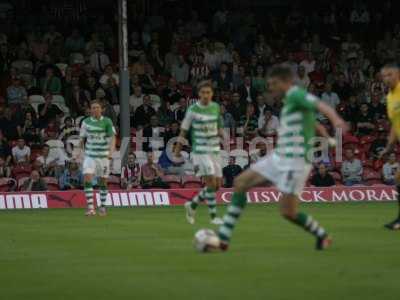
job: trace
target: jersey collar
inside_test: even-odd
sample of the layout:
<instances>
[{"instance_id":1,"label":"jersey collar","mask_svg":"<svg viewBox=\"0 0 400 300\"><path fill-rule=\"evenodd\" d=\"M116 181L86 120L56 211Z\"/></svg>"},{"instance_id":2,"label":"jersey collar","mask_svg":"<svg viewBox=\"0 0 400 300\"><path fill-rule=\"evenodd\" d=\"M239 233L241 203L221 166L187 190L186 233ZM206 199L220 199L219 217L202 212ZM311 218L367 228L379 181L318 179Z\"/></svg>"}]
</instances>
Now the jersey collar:
<instances>
[{"instance_id":1,"label":"jersey collar","mask_svg":"<svg viewBox=\"0 0 400 300\"><path fill-rule=\"evenodd\" d=\"M287 89L286 96L288 96L299 88L297 85L293 85L288 91Z\"/></svg>"},{"instance_id":2,"label":"jersey collar","mask_svg":"<svg viewBox=\"0 0 400 300\"><path fill-rule=\"evenodd\" d=\"M195 103L201 108L204 108L209 107L212 102L210 102L207 106L200 103L200 100Z\"/></svg>"},{"instance_id":3,"label":"jersey collar","mask_svg":"<svg viewBox=\"0 0 400 300\"><path fill-rule=\"evenodd\" d=\"M97 119L93 117L90 117L91 121L95 121L94 122L103 120L103 116L101 116L100 119Z\"/></svg>"}]
</instances>

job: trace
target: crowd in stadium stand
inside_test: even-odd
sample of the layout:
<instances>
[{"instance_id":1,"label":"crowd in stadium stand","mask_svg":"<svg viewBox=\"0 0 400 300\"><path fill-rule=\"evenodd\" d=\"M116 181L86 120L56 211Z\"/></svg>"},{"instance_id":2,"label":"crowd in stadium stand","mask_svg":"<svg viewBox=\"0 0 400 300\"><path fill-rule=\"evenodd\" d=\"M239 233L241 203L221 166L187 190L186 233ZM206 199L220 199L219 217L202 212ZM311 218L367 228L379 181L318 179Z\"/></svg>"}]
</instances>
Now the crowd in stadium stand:
<instances>
[{"instance_id":1,"label":"crowd in stadium stand","mask_svg":"<svg viewBox=\"0 0 400 300\"><path fill-rule=\"evenodd\" d=\"M185 149L184 161L178 164L170 160L163 146L179 133L179 125L185 114L186 108L196 100L196 84L205 79L211 80L215 88L215 101L220 103L223 122L231 137L228 142L230 149L222 151L224 180L225 187L232 186L233 178L251 163L268 154L265 145L259 144L253 150L247 142L256 137L262 137L273 143L276 137L282 103L267 92L266 74L271 65L284 62L292 68L297 84L309 90L338 111L351 124L352 132L343 137L343 162L336 161L335 156L340 149L333 149L315 164L315 171L308 184L317 186L394 183L393 173L398 167L396 160L399 148L385 160L379 159L379 152L385 145L389 125L386 117L385 98L386 90L379 73L380 67L387 61L398 61L400 57L400 25L390 28L388 24L396 24L389 0L378 8L359 5L347 10L335 5L316 7L310 12L296 6L286 9L283 14L266 13L258 14L253 11L219 9L207 18L196 11L187 12L177 8L175 18L157 15L139 17L129 25L129 41L130 109L132 136L162 137L143 144L143 149L136 149L136 143L132 141L132 151L126 165L122 167L119 152L113 154L111 188L190 187L202 185L199 179L195 177L190 159L190 147ZM82 176L78 163L62 150L74 146L65 144L75 135L82 119L89 114L90 99L103 100L106 115L112 119L118 131L119 125L119 95L118 42L113 18L100 18L91 26L59 27L57 22L38 22L37 26L14 25L0 35L0 184L1 190L18 189L23 190L68 189L82 188ZM318 116L319 121L326 126L330 133L335 134L322 116ZM244 138L242 148L237 138Z\"/></svg>"}]
</instances>

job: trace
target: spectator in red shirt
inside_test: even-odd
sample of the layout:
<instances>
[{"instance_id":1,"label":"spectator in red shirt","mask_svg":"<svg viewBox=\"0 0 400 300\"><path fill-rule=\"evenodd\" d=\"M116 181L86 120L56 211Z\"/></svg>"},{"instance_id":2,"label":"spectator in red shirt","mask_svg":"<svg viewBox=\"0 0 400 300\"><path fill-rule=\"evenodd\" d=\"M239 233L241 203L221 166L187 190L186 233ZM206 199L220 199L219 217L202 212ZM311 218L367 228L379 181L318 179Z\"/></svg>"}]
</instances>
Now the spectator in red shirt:
<instances>
[{"instance_id":1,"label":"spectator in red shirt","mask_svg":"<svg viewBox=\"0 0 400 300\"><path fill-rule=\"evenodd\" d=\"M169 188L169 185L163 181L161 177L162 177L163 173L161 167L155 162L154 161L154 156L153 152L148 152L147 157L147 163L142 166L142 187L147 189L148 188Z\"/></svg>"}]
</instances>

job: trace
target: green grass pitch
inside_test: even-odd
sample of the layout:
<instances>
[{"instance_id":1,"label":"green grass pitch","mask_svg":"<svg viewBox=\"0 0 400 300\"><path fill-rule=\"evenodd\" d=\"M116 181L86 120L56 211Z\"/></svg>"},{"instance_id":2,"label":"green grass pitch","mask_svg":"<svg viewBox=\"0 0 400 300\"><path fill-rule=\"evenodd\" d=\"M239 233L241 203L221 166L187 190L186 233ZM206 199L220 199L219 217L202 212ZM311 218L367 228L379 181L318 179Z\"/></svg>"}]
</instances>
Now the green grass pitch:
<instances>
[{"instance_id":1,"label":"green grass pitch","mask_svg":"<svg viewBox=\"0 0 400 300\"><path fill-rule=\"evenodd\" d=\"M25 299L55 300L62 299L107 299L246 299L322 299L326 300L367 299L400 299L400 232L393 232L383 229L382 225L396 214L397 206L393 203L346 203L342 204L304 204L302 210L312 213L334 236L334 246L326 252L315 252L313 238L301 229L291 225L279 217L276 205L252 205L248 207L238 225L230 251L226 253L202 254L196 253L191 245L195 230L209 226L206 208L199 209L197 223L194 227L185 223L182 207L111 209L108 218L84 218L83 210L75 209L0 212L0 300ZM219 207L219 213L226 209Z\"/></svg>"}]
</instances>

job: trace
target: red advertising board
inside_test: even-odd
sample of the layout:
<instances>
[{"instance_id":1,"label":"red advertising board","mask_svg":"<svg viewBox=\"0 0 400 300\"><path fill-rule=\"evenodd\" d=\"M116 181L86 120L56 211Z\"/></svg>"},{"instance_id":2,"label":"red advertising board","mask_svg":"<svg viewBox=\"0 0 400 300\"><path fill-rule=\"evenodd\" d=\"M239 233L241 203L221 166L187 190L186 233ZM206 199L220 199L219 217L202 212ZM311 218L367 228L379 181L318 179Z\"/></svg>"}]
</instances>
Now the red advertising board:
<instances>
[{"instance_id":1,"label":"red advertising board","mask_svg":"<svg viewBox=\"0 0 400 300\"><path fill-rule=\"evenodd\" d=\"M82 208L86 206L84 194L82 190L74 190L72 191L57 191L35 192L0 193L0 210L13 209L63 208ZM348 202L391 201L395 200L397 196L397 192L392 186L380 186L335 187L331 188L305 188L300 197L301 202L318 202L323 203L334 202ZM108 195L107 202L107 206L118 207L155 206L175 206L182 205L197 193L199 189L180 189L158 190L141 190L126 191L120 190L110 191ZM247 198L249 203L259 203L266 204L278 202L281 195L275 188L256 188L247 193ZM231 202L232 189L221 189L217 194L217 203L222 204ZM95 200L99 201L98 193Z\"/></svg>"}]
</instances>

